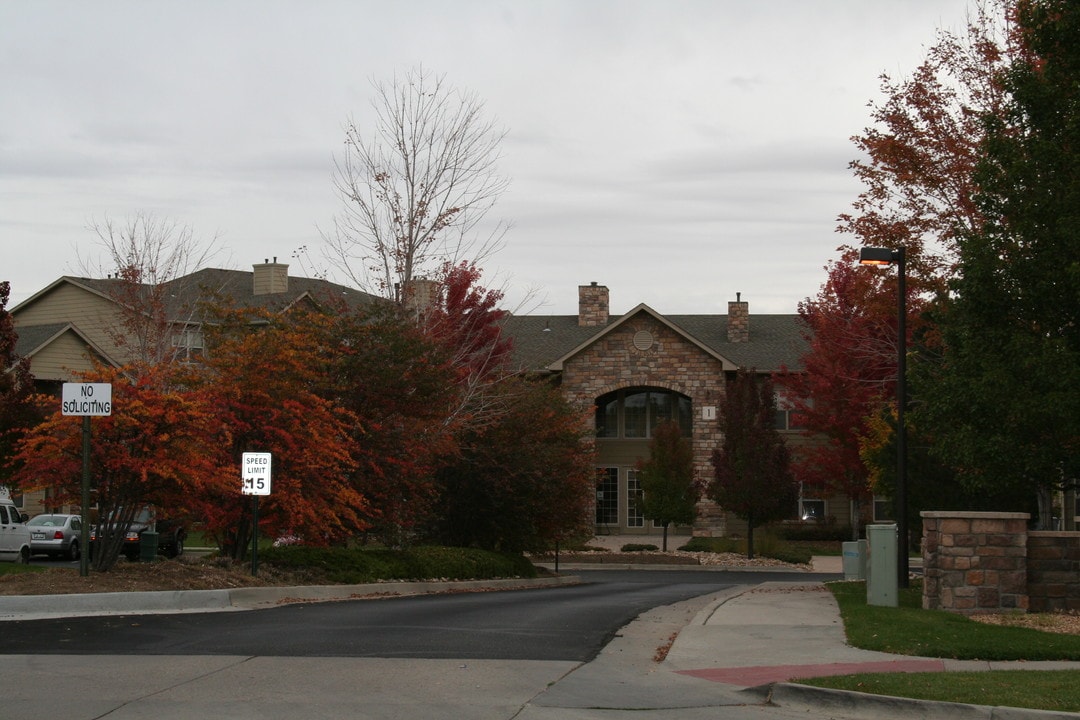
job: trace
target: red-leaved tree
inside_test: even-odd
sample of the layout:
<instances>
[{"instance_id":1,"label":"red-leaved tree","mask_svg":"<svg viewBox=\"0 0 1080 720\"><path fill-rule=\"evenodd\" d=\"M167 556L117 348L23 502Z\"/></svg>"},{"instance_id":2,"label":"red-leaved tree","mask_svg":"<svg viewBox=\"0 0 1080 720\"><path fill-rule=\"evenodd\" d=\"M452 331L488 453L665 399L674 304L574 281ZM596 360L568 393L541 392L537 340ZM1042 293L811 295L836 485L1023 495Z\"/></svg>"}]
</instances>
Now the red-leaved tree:
<instances>
[{"instance_id":1,"label":"red-leaved tree","mask_svg":"<svg viewBox=\"0 0 1080 720\"><path fill-rule=\"evenodd\" d=\"M707 490L709 496L723 508L748 522L747 557L754 558L754 528L787 517L794 511L797 500L797 485L791 473L789 452L786 445L773 425L776 403L771 381L750 371L739 370L734 381L728 384L722 406L720 428L724 440L712 457L715 475Z\"/></svg>"},{"instance_id":2,"label":"red-leaved tree","mask_svg":"<svg viewBox=\"0 0 1080 720\"><path fill-rule=\"evenodd\" d=\"M799 426L811 440L793 455L793 470L797 479L806 487L844 495L854 504L853 532L857 538L862 507L871 497L869 473L859 452L871 417L895 397L897 338L895 284L888 274L858 265L852 251L828 266L828 279L816 297L799 303L799 315L808 349L800 359L801 370L776 373L774 381L793 408Z\"/></svg>"},{"instance_id":3,"label":"red-leaved tree","mask_svg":"<svg viewBox=\"0 0 1080 720\"><path fill-rule=\"evenodd\" d=\"M10 292L9 281L0 281L0 485L4 484L4 480L11 470L8 461L13 453L13 446L20 433L41 419L32 401L34 389L34 379L31 373L29 359L19 357L14 353L18 337L15 330L13 318L6 308Z\"/></svg>"}]
</instances>

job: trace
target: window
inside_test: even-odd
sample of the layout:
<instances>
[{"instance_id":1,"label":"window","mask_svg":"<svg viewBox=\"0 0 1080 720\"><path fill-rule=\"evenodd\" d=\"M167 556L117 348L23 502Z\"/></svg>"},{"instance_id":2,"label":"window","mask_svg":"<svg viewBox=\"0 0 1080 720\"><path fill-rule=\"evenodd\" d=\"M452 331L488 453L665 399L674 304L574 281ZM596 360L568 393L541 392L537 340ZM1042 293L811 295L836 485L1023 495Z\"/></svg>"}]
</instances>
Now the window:
<instances>
[{"instance_id":1,"label":"window","mask_svg":"<svg viewBox=\"0 0 1080 720\"><path fill-rule=\"evenodd\" d=\"M875 522L888 520L892 520L891 504L887 498L875 495L873 501L873 519Z\"/></svg>"},{"instance_id":2,"label":"window","mask_svg":"<svg viewBox=\"0 0 1080 720\"><path fill-rule=\"evenodd\" d=\"M803 423L799 414L794 408L794 404L789 398L778 394L776 397L776 409L773 426L778 430L798 430L806 428L804 423Z\"/></svg>"},{"instance_id":3,"label":"window","mask_svg":"<svg viewBox=\"0 0 1080 720\"><path fill-rule=\"evenodd\" d=\"M599 398L596 403L595 414L596 436L600 438L646 439L652 437L654 430L665 421L676 421L685 436L690 436L692 428L690 397L668 390L634 388L613 392Z\"/></svg>"},{"instance_id":4,"label":"window","mask_svg":"<svg viewBox=\"0 0 1080 720\"><path fill-rule=\"evenodd\" d=\"M640 479L641 471L634 469L630 469L627 474L627 527L644 527L644 517L641 512L639 505L639 501L642 496L641 491Z\"/></svg>"},{"instance_id":5,"label":"window","mask_svg":"<svg viewBox=\"0 0 1080 720\"><path fill-rule=\"evenodd\" d=\"M825 519L826 505L824 500L810 499L805 498L800 500L800 519L805 522L819 522Z\"/></svg>"},{"instance_id":6,"label":"window","mask_svg":"<svg viewBox=\"0 0 1080 720\"><path fill-rule=\"evenodd\" d=\"M204 352L203 335L202 330L195 326L191 326L184 329L172 336L172 344L176 351L176 360L180 362L193 362L202 356Z\"/></svg>"},{"instance_id":7,"label":"window","mask_svg":"<svg viewBox=\"0 0 1080 720\"><path fill-rule=\"evenodd\" d=\"M596 511L596 525L618 525L618 467L613 467L597 468Z\"/></svg>"}]
</instances>

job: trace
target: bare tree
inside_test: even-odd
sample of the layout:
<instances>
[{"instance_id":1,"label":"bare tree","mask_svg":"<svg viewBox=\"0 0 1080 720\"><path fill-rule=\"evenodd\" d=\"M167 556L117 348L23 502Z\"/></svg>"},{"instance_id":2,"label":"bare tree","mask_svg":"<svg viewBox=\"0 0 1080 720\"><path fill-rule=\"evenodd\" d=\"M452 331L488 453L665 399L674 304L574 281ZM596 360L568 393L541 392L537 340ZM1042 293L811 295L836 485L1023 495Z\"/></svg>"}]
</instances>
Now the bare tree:
<instances>
[{"instance_id":1,"label":"bare tree","mask_svg":"<svg viewBox=\"0 0 1080 720\"><path fill-rule=\"evenodd\" d=\"M404 291L411 281L448 263L468 262L477 264L500 248L508 226L503 220L491 225L483 221L510 182L496 171L505 132L483 116L483 105L474 94L450 88L442 76L434 76L420 67L387 83L373 83L376 93L372 102L376 118L370 139L354 121L347 122L344 156L335 163L334 185L345 206L331 234L323 233L332 262L360 288L404 304Z\"/></svg>"},{"instance_id":2,"label":"bare tree","mask_svg":"<svg viewBox=\"0 0 1080 720\"><path fill-rule=\"evenodd\" d=\"M197 280L191 275L206 265L216 252L216 237L204 245L197 241L191 227L141 212L120 225L109 218L90 224L106 257L97 263L80 257L81 270L89 276L110 278L109 295L120 308L120 322L107 330L111 341L126 354L128 362L150 366L175 360L191 346L191 336L199 332L195 315L200 288L191 287Z\"/></svg>"}]
</instances>

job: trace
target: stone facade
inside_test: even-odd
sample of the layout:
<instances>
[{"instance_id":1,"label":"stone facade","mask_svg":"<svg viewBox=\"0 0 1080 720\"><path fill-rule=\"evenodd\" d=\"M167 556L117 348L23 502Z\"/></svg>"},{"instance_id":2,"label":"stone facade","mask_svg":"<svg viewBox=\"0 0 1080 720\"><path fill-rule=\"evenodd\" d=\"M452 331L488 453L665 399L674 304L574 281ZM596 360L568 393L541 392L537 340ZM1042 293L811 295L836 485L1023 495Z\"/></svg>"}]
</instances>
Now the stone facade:
<instances>
[{"instance_id":1,"label":"stone facade","mask_svg":"<svg viewBox=\"0 0 1080 720\"><path fill-rule=\"evenodd\" d=\"M693 416L693 439L695 478L703 484L709 480L712 468L710 459L720 440L718 419L714 413L706 420L706 408L717 408L724 394L725 373L722 361L693 343L647 312L642 311L626 320L564 363L561 384L568 398L584 407L592 406L596 398L619 389L638 387L652 387L675 391L690 397ZM711 501L705 500L699 504L695 534L724 535L724 515Z\"/></svg>"}]
</instances>

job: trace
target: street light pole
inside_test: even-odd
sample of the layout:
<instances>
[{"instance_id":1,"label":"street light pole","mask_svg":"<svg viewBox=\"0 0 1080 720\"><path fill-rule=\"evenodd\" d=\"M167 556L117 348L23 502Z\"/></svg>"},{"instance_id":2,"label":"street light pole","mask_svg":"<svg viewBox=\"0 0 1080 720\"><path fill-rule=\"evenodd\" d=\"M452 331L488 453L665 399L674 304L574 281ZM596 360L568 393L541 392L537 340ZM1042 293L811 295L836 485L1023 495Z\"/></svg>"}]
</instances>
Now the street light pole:
<instances>
[{"instance_id":1,"label":"street light pole","mask_svg":"<svg viewBox=\"0 0 1080 720\"><path fill-rule=\"evenodd\" d=\"M895 250L865 247L860 250L859 264L872 265L896 265L898 272L897 299L897 374L896 393L897 415L897 434L896 483L895 500L898 538L897 561L898 587L909 588L909 539L907 501L906 437L905 412L907 399L906 384L906 255L904 246Z\"/></svg>"}]
</instances>

